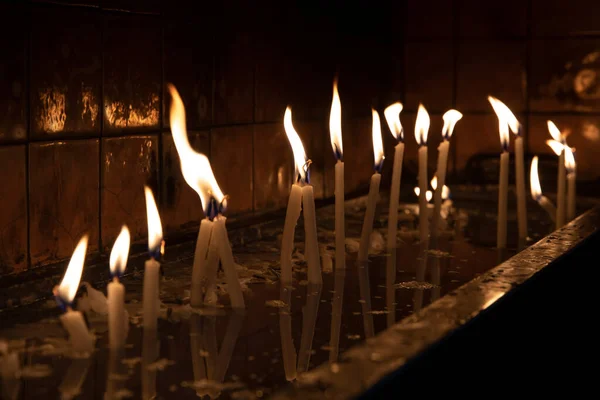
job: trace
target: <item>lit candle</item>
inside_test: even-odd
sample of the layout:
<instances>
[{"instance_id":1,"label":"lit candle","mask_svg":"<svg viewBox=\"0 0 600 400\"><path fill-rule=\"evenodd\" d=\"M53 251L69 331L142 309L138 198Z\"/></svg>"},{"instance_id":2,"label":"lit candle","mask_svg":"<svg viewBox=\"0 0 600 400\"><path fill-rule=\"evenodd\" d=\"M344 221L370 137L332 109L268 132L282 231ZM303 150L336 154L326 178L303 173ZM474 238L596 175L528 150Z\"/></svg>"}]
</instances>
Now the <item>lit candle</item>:
<instances>
[{"instance_id":1,"label":"lit candle","mask_svg":"<svg viewBox=\"0 0 600 400\"><path fill-rule=\"evenodd\" d=\"M431 233L434 248L437 248L437 242L443 196L442 196L445 186L445 181L450 140L456 123L462 118L462 114L456 110L451 109L443 115L444 125L442 131L442 139L443 139L438 148L438 154L436 176L436 187L439 182L439 190L432 186L434 190L434 212L432 220Z\"/></svg>"},{"instance_id":2,"label":"lit candle","mask_svg":"<svg viewBox=\"0 0 600 400\"><path fill-rule=\"evenodd\" d=\"M108 314L109 344L112 349L122 348L124 345L128 328L124 309L125 287L120 283L120 279L123 274L126 267L129 252L130 242L130 234L127 226L123 226L120 233L113 246L110 256L110 271L113 278L112 282L108 284L107 290L108 294Z\"/></svg>"},{"instance_id":3,"label":"lit candle","mask_svg":"<svg viewBox=\"0 0 600 400\"><path fill-rule=\"evenodd\" d=\"M532 161L531 165L530 174L530 179L531 193L532 197L540 206L546 210L552 220L555 221L556 213L556 209L553 205L548 198L542 195L541 187L538 172L538 158L539 157L535 156Z\"/></svg>"},{"instance_id":4,"label":"lit candle","mask_svg":"<svg viewBox=\"0 0 600 400\"><path fill-rule=\"evenodd\" d=\"M503 103L489 95L488 99L494 109L499 121L499 133L502 150L500 157L500 168L499 183L498 206L497 235L497 248L502 249L506 248L507 234L507 202L508 184L509 162L509 131L510 111Z\"/></svg>"},{"instance_id":5,"label":"lit candle","mask_svg":"<svg viewBox=\"0 0 600 400\"><path fill-rule=\"evenodd\" d=\"M316 216L313 189L309 182L309 169L310 161L306 157L303 145L298 134L293 126L291 108L287 107L284 117L284 128L294 154L296 184L293 183L288 206L282 241L281 265L282 271L282 283L287 284L291 283L292 272L291 267L291 255L293 248L295 225L299 216L299 203L298 196L301 195L304 218L305 237L306 245L305 254L308 266L308 282L315 284L322 284L322 279L320 261L320 256L317 237Z\"/></svg>"},{"instance_id":6,"label":"lit candle","mask_svg":"<svg viewBox=\"0 0 600 400\"><path fill-rule=\"evenodd\" d=\"M419 220L420 240L423 244L427 242L428 230L427 194L427 138L430 125L430 118L426 110L422 104L420 104L417 115L415 127L415 137L419 148L418 152L419 164L418 183L419 181Z\"/></svg>"},{"instance_id":7,"label":"lit candle","mask_svg":"<svg viewBox=\"0 0 600 400\"><path fill-rule=\"evenodd\" d=\"M93 352L95 339L88 329L85 321L81 312L72 310L72 305L79 286L85 259L88 240L88 236L84 235L80 240L71 258L64 276L60 284L53 290L55 298L58 304L65 312L59 318L64 328L69 334L69 339L72 349L78 353L89 353Z\"/></svg>"},{"instance_id":8,"label":"lit candle","mask_svg":"<svg viewBox=\"0 0 600 400\"><path fill-rule=\"evenodd\" d=\"M573 150L569 147L565 145L565 163L567 174L567 186L568 190L567 207L567 218L569 222L574 219L576 215L576 163L574 157Z\"/></svg>"},{"instance_id":9,"label":"lit candle","mask_svg":"<svg viewBox=\"0 0 600 400\"><path fill-rule=\"evenodd\" d=\"M565 222L566 206L566 180L565 157L564 149L563 148L566 144L566 138L552 121L548 120L547 123L549 131L555 142L554 144L548 143L559 157L558 168L557 186L556 227L558 229L562 227Z\"/></svg>"},{"instance_id":10,"label":"lit candle","mask_svg":"<svg viewBox=\"0 0 600 400\"><path fill-rule=\"evenodd\" d=\"M148 186L144 186L146 204L148 227L148 248L150 257L145 263L145 267L143 289L143 323L144 329L156 329L159 309L159 278L160 264L158 260L163 252L162 227L158 211L152 191Z\"/></svg>"},{"instance_id":11,"label":"lit candle","mask_svg":"<svg viewBox=\"0 0 600 400\"><path fill-rule=\"evenodd\" d=\"M425 195L426 203L429 203L433 198L433 192L429 190L427 190ZM421 192L420 187L416 186L418 187L414 187L414 192L416 196L420 198L420 194ZM432 182L437 182L433 180L432 180Z\"/></svg>"},{"instance_id":12,"label":"lit candle","mask_svg":"<svg viewBox=\"0 0 600 400\"><path fill-rule=\"evenodd\" d=\"M218 254L223 266L228 292L230 296L231 304L232 308L237 309L245 309L245 303L235 264L225 224L227 218L220 213L215 219L212 236L218 245Z\"/></svg>"},{"instance_id":13,"label":"lit candle","mask_svg":"<svg viewBox=\"0 0 600 400\"><path fill-rule=\"evenodd\" d=\"M344 175L343 146L341 126L341 105L337 85L337 79L335 79L333 89L333 96L329 123L330 129L330 136L332 148L337 161L335 167L335 241L336 245L335 260L335 269L345 268L345 204Z\"/></svg>"},{"instance_id":14,"label":"lit candle","mask_svg":"<svg viewBox=\"0 0 600 400\"><path fill-rule=\"evenodd\" d=\"M400 121L400 113L404 106L398 102L389 106L383 111L389 128L396 141L393 165L393 169L390 196L389 214L388 221L388 230L387 247L389 251L397 246L397 235L398 209L400 193L401 179L404 150L404 131Z\"/></svg>"},{"instance_id":15,"label":"lit candle","mask_svg":"<svg viewBox=\"0 0 600 400\"><path fill-rule=\"evenodd\" d=\"M374 158L374 167L375 171L371 178L366 210L364 218L358 255L358 262L363 263L367 261L370 242L376 206L379 195L379 189L381 178L381 171L383 164L384 157L380 119L378 113L373 108L372 113L373 122L372 123L372 134Z\"/></svg>"}]
</instances>

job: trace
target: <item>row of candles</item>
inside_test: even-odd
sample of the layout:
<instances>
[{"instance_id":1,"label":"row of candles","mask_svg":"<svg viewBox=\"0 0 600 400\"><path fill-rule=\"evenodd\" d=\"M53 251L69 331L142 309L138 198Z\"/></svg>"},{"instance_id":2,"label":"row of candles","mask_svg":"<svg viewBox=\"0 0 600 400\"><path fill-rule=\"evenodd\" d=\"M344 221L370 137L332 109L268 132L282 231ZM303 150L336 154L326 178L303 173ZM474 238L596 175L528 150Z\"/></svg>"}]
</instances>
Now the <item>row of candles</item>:
<instances>
[{"instance_id":1,"label":"row of candles","mask_svg":"<svg viewBox=\"0 0 600 400\"><path fill-rule=\"evenodd\" d=\"M199 194L205 217L200 224L193 264L190 301L192 308L216 302L216 279L219 261L223 268L232 308L245 309L245 303L225 225L226 219L227 198L218 186L208 158L192 149L187 134L183 101L173 85L168 85L172 100L170 111L170 123L185 182ZM284 115L284 127L293 151L296 178L290 191L281 246L281 280L284 287L292 284L292 257L295 227L299 218L303 213L306 243L305 256L308 267L308 281L313 285L322 285L322 280L313 189L310 183L309 167L311 162L307 157L301 140L292 123L292 112L288 106ZM418 144L419 173L418 177L419 215L419 229L421 242L437 245L443 194L448 191L445 181L450 140L457 122L463 117L457 110L450 110L443 115L442 141L439 147L433 196L427 189L427 139L431 120L424 106L420 104L416 118L415 137ZM527 236L523 143L522 131L514 114L500 101L490 96L489 100L498 117L501 143L497 247L506 247L509 130L516 134L515 145L519 238L525 240ZM72 306L81 278L87 246L87 236L84 236L76 247L63 279L54 292L58 304L66 312L59 318L69 334L72 346L78 352L91 352L95 344L80 312L72 310ZM160 259L164 249L161 221L152 191L145 186L145 194L148 225L148 246L150 258L145 264L143 291L143 329L156 330L159 307L159 281ZM111 251L110 268L113 281L108 285L109 339L111 348L123 348L127 334L128 322L124 309L125 288L120 282L127 263L130 240L129 230L124 226ZM335 269L345 269L344 167L341 125L341 105L336 80L333 87L333 97L329 124L332 149L337 160L335 167ZM564 224L566 211L569 218L573 218L575 211L575 164L572 149L567 146L565 136L549 121L548 126L554 139L548 143L560 156L556 216L557 228ZM384 115L389 128L396 141L393 165L388 224L387 248L391 250L397 248L397 227L401 177L404 154L404 130L400 120L402 103L394 103L385 109ZM366 263L376 206L378 201L384 155L380 119L377 111L372 110L372 134L375 171L371 178L357 259L359 263ZM532 162L530 178L532 196L543 207L554 214L554 207L541 192L537 171L537 156ZM433 197L434 203L431 228L428 219L428 194ZM566 196L566 180L568 180L568 202Z\"/></svg>"}]
</instances>

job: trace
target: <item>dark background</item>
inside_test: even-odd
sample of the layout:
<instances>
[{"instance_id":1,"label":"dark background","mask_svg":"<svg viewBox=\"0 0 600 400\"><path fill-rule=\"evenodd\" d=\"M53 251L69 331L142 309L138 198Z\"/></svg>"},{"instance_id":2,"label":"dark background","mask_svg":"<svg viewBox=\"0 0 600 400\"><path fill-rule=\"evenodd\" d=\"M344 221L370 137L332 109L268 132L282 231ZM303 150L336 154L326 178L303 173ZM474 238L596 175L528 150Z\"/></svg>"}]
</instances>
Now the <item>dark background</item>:
<instances>
[{"instance_id":1,"label":"dark background","mask_svg":"<svg viewBox=\"0 0 600 400\"><path fill-rule=\"evenodd\" d=\"M500 152L496 118L486 99L489 93L504 101L523 123L528 154L548 153L546 119L553 119L561 129L570 129L569 144L577 148L578 179L592 181L598 178L600 140L600 3L596 1L509 0L493 2L473 0L436 1L430 0L384 2L370 1L187 1L81 0L56 2L0 0L0 168L3 178L0 193L0 275L16 273L69 257L80 235L90 233L90 251L108 252L123 223L127 223L135 240L142 240L147 227L142 185L151 184L157 196L166 235L195 227L202 215L199 199L182 179L169 128L164 82L174 82L186 104L191 143L209 156L219 184L230 197L230 214L242 218L285 207L292 177L292 155L281 123L286 104L292 105L295 125L313 162L311 172L317 199L333 197L333 155L329 142L328 123L333 76L339 74L342 106L347 193L363 190L372 172L371 106L381 111L393 101L402 101L407 144L403 182L415 180L417 147L413 135L415 111L422 101L431 114L429 173L433 172L444 110L455 107L465 115L452 138L449 185L468 180L465 168L473 154ZM387 156L384 175L389 180L393 140L384 122L383 132Z\"/></svg>"}]
</instances>

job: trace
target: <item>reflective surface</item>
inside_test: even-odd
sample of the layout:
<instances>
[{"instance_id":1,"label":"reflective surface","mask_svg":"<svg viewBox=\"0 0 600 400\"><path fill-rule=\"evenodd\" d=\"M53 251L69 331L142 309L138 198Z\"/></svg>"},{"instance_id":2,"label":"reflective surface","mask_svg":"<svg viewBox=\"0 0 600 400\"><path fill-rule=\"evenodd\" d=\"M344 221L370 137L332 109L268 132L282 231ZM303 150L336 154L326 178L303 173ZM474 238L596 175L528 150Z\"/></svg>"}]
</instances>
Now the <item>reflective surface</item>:
<instances>
[{"instance_id":1,"label":"reflective surface","mask_svg":"<svg viewBox=\"0 0 600 400\"><path fill-rule=\"evenodd\" d=\"M79 393L85 398L174 398L258 398L268 396L292 381L295 386L306 372L323 363L332 362L331 370L335 373L344 352L483 273L515 252L500 254L486 244L486 236L480 233L496 225L487 215L493 215L493 205L465 204L466 209L452 209L437 250L425 250L416 238L414 206L409 205L400 213L399 248L388 254L384 249L387 211L382 209L376 219L369 265L357 266L355 260L363 214L363 200L347 203L347 270L332 272L333 241L333 207L318 209L319 236L324 277L322 286L307 285L303 249L303 228L301 222L297 228L293 287L280 287L278 280L281 221L270 222L231 233L240 278L244 286L247 308L244 312L232 312L226 307L209 307L194 311L187 304L193 254L184 248L167 255L162 265L164 273L161 283L162 308L158 331L143 331L141 316L142 275L137 270L123 280L127 292L126 301L131 323L125 349L117 353L108 349L106 316L92 311L102 303L102 296L92 288L79 299L79 308L85 310L92 328L98 336L97 351L88 359L73 359L65 356L66 342L53 300L37 305L45 319L20 325L18 320L4 320L0 343L2 387L6 398L70 398ZM550 231L549 220L538 210L532 210L530 226L541 235ZM219 304L229 303L221 275ZM382 352L374 352L369 356L376 361L385 356ZM490 291L483 300L491 303L495 299Z\"/></svg>"}]
</instances>

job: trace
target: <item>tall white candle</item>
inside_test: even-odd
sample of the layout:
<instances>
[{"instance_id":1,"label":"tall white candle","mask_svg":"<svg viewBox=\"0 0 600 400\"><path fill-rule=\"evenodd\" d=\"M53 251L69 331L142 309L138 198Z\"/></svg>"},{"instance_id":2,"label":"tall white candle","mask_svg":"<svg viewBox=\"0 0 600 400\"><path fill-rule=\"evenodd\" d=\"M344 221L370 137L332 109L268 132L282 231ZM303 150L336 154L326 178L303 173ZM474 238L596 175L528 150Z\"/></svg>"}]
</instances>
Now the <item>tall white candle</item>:
<instances>
[{"instance_id":1,"label":"tall white candle","mask_svg":"<svg viewBox=\"0 0 600 400\"><path fill-rule=\"evenodd\" d=\"M69 341L73 350L78 353L91 353L94 348L95 340L94 336L90 333L81 312L72 310L72 305L80 283L86 252L88 240L88 236L84 235L80 240L72 256L64 276L61 282L53 291L57 302L65 311L59 318L64 328L69 333Z\"/></svg>"},{"instance_id":2,"label":"tall white candle","mask_svg":"<svg viewBox=\"0 0 600 400\"><path fill-rule=\"evenodd\" d=\"M532 197L549 215L553 222L555 222L556 210L554 206L547 197L543 196L542 194L538 171L538 158L539 157L535 156L532 161L531 165L530 174L530 179L531 193Z\"/></svg>"},{"instance_id":3,"label":"tall white candle","mask_svg":"<svg viewBox=\"0 0 600 400\"><path fill-rule=\"evenodd\" d=\"M148 247L150 255L150 259L145 262L145 266L143 290L143 323L144 329L156 329L159 309L159 278L160 264L157 260L161 255L163 250L162 229L160 218L151 188L144 186L145 193L148 227Z\"/></svg>"},{"instance_id":4,"label":"tall white candle","mask_svg":"<svg viewBox=\"0 0 600 400\"><path fill-rule=\"evenodd\" d=\"M204 299L204 295L207 289L206 285L208 278L207 276L206 261L213 224L213 222L207 218L205 218L201 221L198 235L194 257L192 273L192 281L190 297L190 303L192 307L198 307L202 306Z\"/></svg>"},{"instance_id":5,"label":"tall white candle","mask_svg":"<svg viewBox=\"0 0 600 400\"><path fill-rule=\"evenodd\" d=\"M108 298L108 316L109 338L109 346L113 349L117 349L122 348L125 344L127 329L126 322L126 316L124 308L125 289L119 280L123 273L126 267L129 252L130 242L130 234L127 226L123 226L120 233L113 246L110 256L110 270L114 280L107 286Z\"/></svg>"},{"instance_id":6,"label":"tall white candle","mask_svg":"<svg viewBox=\"0 0 600 400\"><path fill-rule=\"evenodd\" d=\"M320 256L317 237L316 215L315 208L313 189L312 185L306 184L302 189L302 198L306 244L307 245L306 252L308 268L308 281L313 284L322 284L322 277L320 261Z\"/></svg>"},{"instance_id":7,"label":"tall white candle","mask_svg":"<svg viewBox=\"0 0 600 400\"><path fill-rule=\"evenodd\" d=\"M437 240L439 233L439 229L443 196L442 195L444 191L449 149L450 145L450 139L454 129L455 124L462 118L462 114L456 110L449 110L443 115L444 125L442 131L442 137L443 139L438 148L438 154L436 174L437 181L437 185L434 189L434 212L432 220L431 232L431 236L434 248L437 248Z\"/></svg>"},{"instance_id":8,"label":"tall white candle","mask_svg":"<svg viewBox=\"0 0 600 400\"><path fill-rule=\"evenodd\" d=\"M319 304L323 285L308 283L307 292L306 304L304 308L301 339L298 357L297 372L302 373L308 371L315 330Z\"/></svg>"},{"instance_id":9,"label":"tall white candle","mask_svg":"<svg viewBox=\"0 0 600 400\"><path fill-rule=\"evenodd\" d=\"M280 260L281 266L281 282L286 285L291 285L292 281L292 255L294 244L295 229L301 212L302 196L302 188L297 184L292 184L287 209L282 239Z\"/></svg>"},{"instance_id":10,"label":"tall white candle","mask_svg":"<svg viewBox=\"0 0 600 400\"><path fill-rule=\"evenodd\" d=\"M428 238L428 214L427 187L428 183L427 174L427 138L430 125L430 118L426 110L422 104L420 104L417 115L415 129L415 137L418 145L420 146L418 152L419 167L418 180L420 190L419 197L419 220L420 242L425 243Z\"/></svg>"},{"instance_id":11,"label":"tall white candle","mask_svg":"<svg viewBox=\"0 0 600 400\"><path fill-rule=\"evenodd\" d=\"M567 220L570 221L574 219L576 215L576 165L573 152L570 147L566 146L565 149L565 163L567 171L567 186L568 190L567 203Z\"/></svg>"},{"instance_id":12,"label":"tall white candle","mask_svg":"<svg viewBox=\"0 0 600 400\"><path fill-rule=\"evenodd\" d=\"M227 285L227 289L230 296L232 309L241 309L245 308L245 303L240 283L238 277L228 236L225 225L226 217L220 215L215 219L213 227L218 245L218 253L222 263Z\"/></svg>"},{"instance_id":13,"label":"tall white candle","mask_svg":"<svg viewBox=\"0 0 600 400\"><path fill-rule=\"evenodd\" d=\"M151 364L157 361L159 354L159 342L157 339L157 333L156 329L144 329L143 335L141 361L142 399L147 400L156 399L156 382L157 368L151 368Z\"/></svg>"},{"instance_id":14,"label":"tall white candle","mask_svg":"<svg viewBox=\"0 0 600 400\"><path fill-rule=\"evenodd\" d=\"M372 305L370 287L369 267L368 263L358 264L358 271L359 291L362 313L365 338L370 338L374 336L374 329L372 309Z\"/></svg>"},{"instance_id":15,"label":"tall white candle","mask_svg":"<svg viewBox=\"0 0 600 400\"><path fill-rule=\"evenodd\" d=\"M396 312L395 291L396 263L397 248L392 248L389 252L386 262L386 298L387 320L387 326L388 328L394 325L395 322Z\"/></svg>"},{"instance_id":16,"label":"tall white candle","mask_svg":"<svg viewBox=\"0 0 600 400\"><path fill-rule=\"evenodd\" d=\"M515 154L516 176L517 206L518 228L518 233L520 243L525 243L528 231L527 224L526 193L525 195L525 173L524 160L523 137L518 135L515 140Z\"/></svg>"},{"instance_id":17,"label":"tall white candle","mask_svg":"<svg viewBox=\"0 0 600 400\"><path fill-rule=\"evenodd\" d=\"M335 257L335 269L345 268L345 204L344 175L343 146L341 126L341 104L338 92L337 83L337 77L333 86L333 94L329 125L331 143L334 154L337 160L335 167L335 241L336 248Z\"/></svg>"},{"instance_id":18,"label":"tall white candle","mask_svg":"<svg viewBox=\"0 0 600 400\"><path fill-rule=\"evenodd\" d=\"M507 195L508 183L509 161L509 155L508 151L502 151L500 158L500 170L499 183L498 206L497 236L497 248L502 249L506 248L507 234Z\"/></svg>"},{"instance_id":19,"label":"tall white candle","mask_svg":"<svg viewBox=\"0 0 600 400\"><path fill-rule=\"evenodd\" d=\"M368 252L370 245L370 238L372 231L376 207L379 196L379 190L381 179L381 170L383 165L384 157L380 118L378 112L372 109L372 136L374 160L374 166L375 172L371 177L366 209L362 229L357 261L362 264L368 260Z\"/></svg>"},{"instance_id":20,"label":"tall white candle","mask_svg":"<svg viewBox=\"0 0 600 400\"><path fill-rule=\"evenodd\" d=\"M565 153L563 148L559 156L558 171L557 194L557 204L556 208L557 212L556 217L556 228L558 229L562 227L565 223L566 199L566 180L565 157Z\"/></svg>"},{"instance_id":21,"label":"tall white candle","mask_svg":"<svg viewBox=\"0 0 600 400\"><path fill-rule=\"evenodd\" d=\"M384 115L391 133L397 141L395 148L394 155L393 168L390 195L388 226L387 249L390 251L397 246L397 235L398 213L402 170L404 150L403 133L403 128L401 124L399 115L403 108L402 104L398 102L387 107L384 111Z\"/></svg>"}]
</instances>

